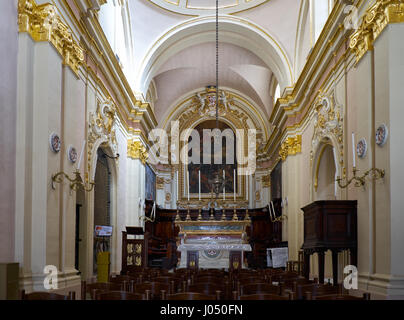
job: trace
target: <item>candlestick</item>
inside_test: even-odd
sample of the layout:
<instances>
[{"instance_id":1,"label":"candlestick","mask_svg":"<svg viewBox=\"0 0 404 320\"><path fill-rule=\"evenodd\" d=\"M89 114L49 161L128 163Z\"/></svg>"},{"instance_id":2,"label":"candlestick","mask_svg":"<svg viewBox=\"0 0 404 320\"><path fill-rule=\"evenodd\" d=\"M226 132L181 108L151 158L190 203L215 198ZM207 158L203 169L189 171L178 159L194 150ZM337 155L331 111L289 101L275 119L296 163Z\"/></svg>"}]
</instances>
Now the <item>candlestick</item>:
<instances>
[{"instance_id":1,"label":"candlestick","mask_svg":"<svg viewBox=\"0 0 404 320\"><path fill-rule=\"evenodd\" d=\"M201 174L199 169L198 173L199 183L199 200L201 200Z\"/></svg>"},{"instance_id":2,"label":"candlestick","mask_svg":"<svg viewBox=\"0 0 404 320\"><path fill-rule=\"evenodd\" d=\"M84 140L83 143L81 151L79 160L77 168L79 171L81 163L83 155L86 142L86 140Z\"/></svg>"},{"instance_id":3,"label":"candlestick","mask_svg":"<svg viewBox=\"0 0 404 320\"><path fill-rule=\"evenodd\" d=\"M236 171L234 168L233 172L234 170L233 175L233 180L234 196L234 201L236 201Z\"/></svg>"},{"instance_id":4,"label":"candlestick","mask_svg":"<svg viewBox=\"0 0 404 320\"><path fill-rule=\"evenodd\" d=\"M225 170L223 170L223 200L227 199L225 197L226 192L225 189Z\"/></svg>"},{"instance_id":5,"label":"candlestick","mask_svg":"<svg viewBox=\"0 0 404 320\"><path fill-rule=\"evenodd\" d=\"M353 167L356 167L356 159L355 144L355 139L354 132L352 132L352 144L353 160Z\"/></svg>"}]
</instances>

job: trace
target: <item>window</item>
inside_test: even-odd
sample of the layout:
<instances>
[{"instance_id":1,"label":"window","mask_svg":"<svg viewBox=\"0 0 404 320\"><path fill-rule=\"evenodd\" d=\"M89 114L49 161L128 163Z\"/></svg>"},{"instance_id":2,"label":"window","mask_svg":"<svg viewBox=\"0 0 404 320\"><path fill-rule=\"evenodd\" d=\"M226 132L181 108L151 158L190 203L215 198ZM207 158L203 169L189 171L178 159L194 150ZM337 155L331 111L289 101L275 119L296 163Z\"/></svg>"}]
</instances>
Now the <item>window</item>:
<instances>
[{"instance_id":1,"label":"window","mask_svg":"<svg viewBox=\"0 0 404 320\"><path fill-rule=\"evenodd\" d=\"M314 45L322 31L330 13L332 11L334 4L335 0L310 0L310 5L311 27L311 32L312 46Z\"/></svg>"}]
</instances>

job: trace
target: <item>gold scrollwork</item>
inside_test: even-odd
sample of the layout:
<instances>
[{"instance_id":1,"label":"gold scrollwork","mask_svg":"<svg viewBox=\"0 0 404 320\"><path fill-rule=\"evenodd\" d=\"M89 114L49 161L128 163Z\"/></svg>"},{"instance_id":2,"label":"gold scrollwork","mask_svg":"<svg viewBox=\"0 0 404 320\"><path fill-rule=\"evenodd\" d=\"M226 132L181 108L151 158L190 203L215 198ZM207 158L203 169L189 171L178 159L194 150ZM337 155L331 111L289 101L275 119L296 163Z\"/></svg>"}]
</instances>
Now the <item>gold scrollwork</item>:
<instances>
[{"instance_id":1,"label":"gold scrollwork","mask_svg":"<svg viewBox=\"0 0 404 320\"><path fill-rule=\"evenodd\" d=\"M267 188L271 186L271 182L270 175L265 175L267 176L263 176L262 179L262 186L265 188Z\"/></svg>"},{"instance_id":2,"label":"gold scrollwork","mask_svg":"<svg viewBox=\"0 0 404 320\"><path fill-rule=\"evenodd\" d=\"M135 253L137 254L141 254L142 250L142 245L140 244L136 244L135 247Z\"/></svg>"},{"instance_id":3,"label":"gold scrollwork","mask_svg":"<svg viewBox=\"0 0 404 320\"><path fill-rule=\"evenodd\" d=\"M56 7L52 4L48 3L37 5L34 0L19 0L18 5L18 15L19 33L29 33L33 40L39 42L43 42L47 41L52 44L63 58L63 63L71 68L77 76L80 65L84 62L84 52L77 42L73 39L71 30L67 25L63 23L56 11Z\"/></svg>"},{"instance_id":4,"label":"gold scrollwork","mask_svg":"<svg viewBox=\"0 0 404 320\"><path fill-rule=\"evenodd\" d=\"M136 141L131 140L133 139L128 139L127 153L129 158L136 159L140 159L143 164L145 164L148 158L148 154L146 148L141 141L136 140Z\"/></svg>"},{"instance_id":5,"label":"gold scrollwork","mask_svg":"<svg viewBox=\"0 0 404 320\"><path fill-rule=\"evenodd\" d=\"M136 256L135 259L135 266L141 266L142 262L142 260L141 256Z\"/></svg>"},{"instance_id":6,"label":"gold scrollwork","mask_svg":"<svg viewBox=\"0 0 404 320\"><path fill-rule=\"evenodd\" d=\"M301 135L297 135L294 137L288 137L282 144L279 153L280 157L284 162L289 155L294 155L301 152L302 137Z\"/></svg>"},{"instance_id":7,"label":"gold scrollwork","mask_svg":"<svg viewBox=\"0 0 404 320\"><path fill-rule=\"evenodd\" d=\"M373 50L373 43L389 23L404 23L404 0L377 0L372 6L367 9L360 26L356 32L350 37L350 47L354 52L357 58L356 60L357 64L367 51Z\"/></svg>"}]
</instances>

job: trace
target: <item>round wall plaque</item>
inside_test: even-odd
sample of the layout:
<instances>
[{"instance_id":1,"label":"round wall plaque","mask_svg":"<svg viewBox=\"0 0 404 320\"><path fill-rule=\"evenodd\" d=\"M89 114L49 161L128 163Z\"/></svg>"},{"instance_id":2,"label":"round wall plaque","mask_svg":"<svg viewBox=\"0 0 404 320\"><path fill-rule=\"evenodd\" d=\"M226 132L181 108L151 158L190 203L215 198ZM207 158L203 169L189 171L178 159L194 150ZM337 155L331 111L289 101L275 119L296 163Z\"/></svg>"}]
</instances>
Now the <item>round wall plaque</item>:
<instances>
[{"instance_id":1,"label":"round wall plaque","mask_svg":"<svg viewBox=\"0 0 404 320\"><path fill-rule=\"evenodd\" d=\"M77 153L76 149L72 146L69 146L68 153L68 158L70 162L75 163L77 160Z\"/></svg>"},{"instance_id":2,"label":"round wall plaque","mask_svg":"<svg viewBox=\"0 0 404 320\"><path fill-rule=\"evenodd\" d=\"M57 133L52 133L50 136L50 141L49 139L50 145L50 147L52 151L56 153L60 151L61 146L61 142L60 138Z\"/></svg>"},{"instance_id":3,"label":"round wall plaque","mask_svg":"<svg viewBox=\"0 0 404 320\"><path fill-rule=\"evenodd\" d=\"M386 143L388 135L388 130L386 125L385 124L381 124L376 130L375 136L375 140L377 145L382 146Z\"/></svg>"},{"instance_id":4,"label":"round wall plaque","mask_svg":"<svg viewBox=\"0 0 404 320\"><path fill-rule=\"evenodd\" d=\"M359 158L364 158L366 156L367 150L367 143L365 139L363 137L357 144L357 154Z\"/></svg>"}]
</instances>

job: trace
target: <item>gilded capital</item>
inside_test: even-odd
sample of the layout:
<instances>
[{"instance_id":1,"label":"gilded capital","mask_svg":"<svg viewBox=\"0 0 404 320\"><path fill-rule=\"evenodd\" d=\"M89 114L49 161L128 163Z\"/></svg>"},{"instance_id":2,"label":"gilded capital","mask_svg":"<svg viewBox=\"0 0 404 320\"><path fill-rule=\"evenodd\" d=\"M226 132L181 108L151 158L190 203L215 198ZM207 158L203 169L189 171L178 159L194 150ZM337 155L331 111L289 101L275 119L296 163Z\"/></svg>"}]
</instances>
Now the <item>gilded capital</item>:
<instances>
[{"instance_id":1,"label":"gilded capital","mask_svg":"<svg viewBox=\"0 0 404 320\"><path fill-rule=\"evenodd\" d=\"M302 137L301 135L297 135L294 137L289 137L282 143L281 148L279 152L280 157L284 162L289 155L294 155L301 152Z\"/></svg>"},{"instance_id":2,"label":"gilded capital","mask_svg":"<svg viewBox=\"0 0 404 320\"><path fill-rule=\"evenodd\" d=\"M356 32L350 37L350 47L354 52L356 56L356 62L359 62L366 52L373 49L373 43L389 23L404 23L404 0L377 0L374 4L366 10L360 26Z\"/></svg>"},{"instance_id":3,"label":"gilded capital","mask_svg":"<svg viewBox=\"0 0 404 320\"><path fill-rule=\"evenodd\" d=\"M71 30L62 20L58 14L56 8L53 4L48 3L37 5L34 0L19 0L18 5L18 15L19 33L29 33L33 40L37 42L50 42L56 49L63 58L63 63L68 66L74 71L77 76L79 67L84 61L84 51L77 42L73 39Z\"/></svg>"},{"instance_id":4,"label":"gilded capital","mask_svg":"<svg viewBox=\"0 0 404 320\"><path fill-rule=\"evenodd\" d=\"M143 164L145 164L148 158L148 154L146 148L141 141L136 140L135 142L131 139L128 140L127 153L129 158L141 160Z\"/></svg>"}]
</instances>

